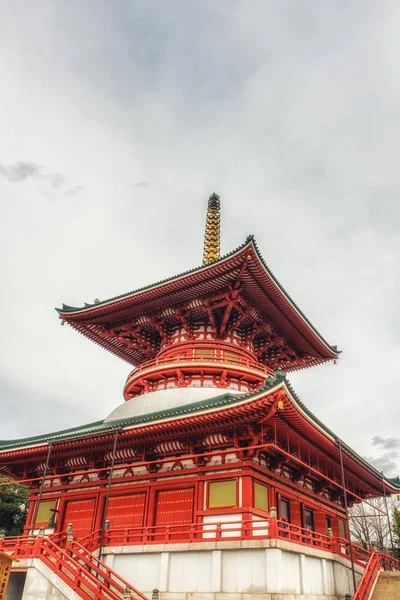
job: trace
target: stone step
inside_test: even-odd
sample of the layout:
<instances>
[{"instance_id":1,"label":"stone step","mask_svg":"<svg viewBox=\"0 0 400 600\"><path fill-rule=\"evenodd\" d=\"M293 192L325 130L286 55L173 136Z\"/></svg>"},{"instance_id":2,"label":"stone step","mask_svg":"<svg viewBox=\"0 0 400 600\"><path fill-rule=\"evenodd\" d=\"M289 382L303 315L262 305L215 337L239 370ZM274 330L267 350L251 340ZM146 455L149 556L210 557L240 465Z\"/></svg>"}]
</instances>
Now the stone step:
<instances>
[{"instance_id":1,"label":"stone step","mask_svg":"<svg viewBox=\"0 0 400 600\"><path fill-rule=\"evenodd\" d=\"M400 600L400 572L381 572L374 590L371 600Z\"/></svg>"}]
</instances>

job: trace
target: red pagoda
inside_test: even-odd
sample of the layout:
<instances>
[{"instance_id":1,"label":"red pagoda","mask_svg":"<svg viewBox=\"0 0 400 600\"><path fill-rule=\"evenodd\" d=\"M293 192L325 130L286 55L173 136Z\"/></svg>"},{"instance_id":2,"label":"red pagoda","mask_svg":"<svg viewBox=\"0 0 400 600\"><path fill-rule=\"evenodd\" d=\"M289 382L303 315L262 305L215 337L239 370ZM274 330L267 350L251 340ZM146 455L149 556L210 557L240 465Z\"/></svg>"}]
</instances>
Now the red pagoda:
<instances>
[{"instance_id":1,"label":"red pagoda","mask_svg":"<svg viewBox=\"0 0 400 600\"><path fill-rule=\"evenodd\" d=\"M338 359L337 347L329 345L300 310L264 262L253 236L232 253L219 257L220 198L214 193L208 203L203 266L120 296L78 308L65 305L57 311L62 321L132 366L124 387L124 401L106 419L71 429L25 439L0 442L1 473L30 485L30 500L24 538L2 542L17 558L41 559L54 574L54 565L75 559L76 593L81 598L105 598L132 597L159 597L166 600L211 600L258 598L306 598L337 599L357 587L372 553L350 544L346 510L351 504L400 491L400 481L386 479L314 416L299 399L286 378L286 373ZM85 592L85 582L96 570L107 589ZM127 590L121 582L118 594L111 586L117 575L135 584ZM42 539L31 552L35 535Z\"/></svg>"}]
</instances>

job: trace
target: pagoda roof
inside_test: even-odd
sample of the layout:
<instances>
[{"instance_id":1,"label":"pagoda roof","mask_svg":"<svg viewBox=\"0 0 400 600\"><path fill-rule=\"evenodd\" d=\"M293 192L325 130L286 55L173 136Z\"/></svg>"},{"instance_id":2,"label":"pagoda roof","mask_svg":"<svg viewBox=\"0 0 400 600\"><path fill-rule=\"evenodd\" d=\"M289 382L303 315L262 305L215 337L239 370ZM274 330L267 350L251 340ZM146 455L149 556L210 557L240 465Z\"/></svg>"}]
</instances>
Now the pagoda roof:
<instances>
[{"instance_id":1,"label":"pagoda roof","mask_svg":"<svg viewBox=\"0 0 400 600\"><path fill-rule=\"evenodd\" d=\"M295 350L300 358L278 367L286 371L289 371L314 365L337 358L339 353L336 346L329 345L296 304L276 278L263 259L253 236L249 236L243 245L220 259L208 265L198 267L180 274L119 296L80 307L73 307L63 304L62 308L56 309L61 319L100 345L134 366L139 365L145 360L138 350L123 343L120 338L107 334L108 329L116 324L139 319L145 315L157 315L168 307L177 307L198 297L204 298L226 287L240 277L243 292L250 302L282 335Z\"/></svg>"},{"instance_id":2,"label":"pagoda roof","mask_svg":"<svg viewBox=\"0 0 400 600\"><path fill-rule=\"evenodd\" d=\"M181 429L183 423L192 423L196 428L204 419L208 427L211 419L221 422L222 417L241 409L248 410L253 407L259 416L260 411L266 412L272 403L274 393L280 390L284 392L288 400L283 410L279 411L279 415L291 430L299 432L302 437L327 454L332 455L337 454L337 446L340 441L343 451L345 468L351 469L353 473L358 472L360 477L376 490L381 490L384 482L386 494L400 491L400 478L384 478L381 473L343 442L308 409L300 399L282 372L278 372L275 376L267 378L263 386L256 391L246 394L236 394L228 393L185 405L147 414L114 421L97 421L89 424L52 433L16 440L0 441L0 459L2 454L9 456L24 450L39 451L50 444L74 443L120 430L133 434L139 438L140 434L151 429L164 432L168 430L174 434Z\"/></svg>"}]
</instances>

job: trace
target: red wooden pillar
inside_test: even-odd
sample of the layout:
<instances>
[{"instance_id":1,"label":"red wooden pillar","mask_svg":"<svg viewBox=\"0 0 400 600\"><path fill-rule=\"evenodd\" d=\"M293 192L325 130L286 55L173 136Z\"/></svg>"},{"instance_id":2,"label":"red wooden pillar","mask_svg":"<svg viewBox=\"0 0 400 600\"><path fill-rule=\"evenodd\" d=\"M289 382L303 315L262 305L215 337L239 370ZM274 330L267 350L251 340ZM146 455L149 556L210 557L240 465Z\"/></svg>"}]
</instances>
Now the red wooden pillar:
<instances>
[{"instance_id":1,"label":"red wooden pillar","mask_svg":"<svg viewBox=\"0 0 400 600\"><path fill-rule=\"evenodd\" d=\"M154 488L154 486L150 486L149 490L147 508L147 514L144 519L144 526L148 528L152 528L155 524L155 512L156 508L157 492Z\"/></svg>"},{"instance_id":2,"label":"red wooden pillar","mask_svg":"<svg viewBox=\"0 0 400 600\"><path fill-rule=\"evenodd\" d=\"M194 523L198 524L193 533L193 538L194 540L202 538L202 529L201 525L203 522L203 518L200 513L204 510L205 486L205 481L199 481L196 489L198 490L196 492L197 496L196 501L194 505L195 507Z\"/></svg>"},{"instance_id":3,"label":"red wooden pillar","mask_svg":"<svg viewBox=\"0 0 400 600\"><path fill-rule=\"evenodd\" d=\"M102 529L106 499L106 492L100 492L97 496L96 500L95 519L93 525L93 530ZM111 526L112 528L112 523Z\"/></svg>"},{"instance_id":4,"label":"red wooden pillar","mask_svg":"<svg viewBox=\"0 0 400 600\"><path fill-rule=\"evenodd\" d=\"M251 510L254 506L254 502L253 477L246 475L241 478L242 492L242 501L241 505L242 511L242 521L243 519L242 531L243 537L247 538L252 536L252 527L250 522L252 518L252 514Z\"/></svg>"},{"instance_id":5,"label":"red wooden pillar","mask_svg":"<svg viewBox=\"0 0 400 600\"><path fill-rule=\"evenodd\" d=\"M24 529L24 535L28 535L30 530L32 527L32 522L33 516L35 512L36 502L38 501L30 501L25 524Z\"/></svg>"}]
</instances>

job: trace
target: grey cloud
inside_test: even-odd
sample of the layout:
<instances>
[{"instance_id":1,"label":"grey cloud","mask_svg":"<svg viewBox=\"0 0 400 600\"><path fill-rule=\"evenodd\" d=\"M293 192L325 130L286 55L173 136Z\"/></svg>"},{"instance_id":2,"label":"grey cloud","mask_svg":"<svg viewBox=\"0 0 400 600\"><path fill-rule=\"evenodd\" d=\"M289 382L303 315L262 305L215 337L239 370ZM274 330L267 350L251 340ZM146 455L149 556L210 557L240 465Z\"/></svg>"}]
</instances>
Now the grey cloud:
<instances>
[{"instance_id":1,"label":"grey cloud","mask_svg":"<svg viewBox=\"0 0 400 600\"><path fill-rule=\"evenodd\" d=\"M47 175L47 179L50 183L53 188L57 189L64 185L66 182L66 178L62 175L60 173L57 173L53 174Z\"/></svg>"},{"instance_id":2,"label":"grey cloud","mask_svg":"<svg viewBox=\"0 0 400 600\"><path fill-rule=\"evenodd\" d=\"M57 409L29 414L24 433L40 428L53 429L84 422L81 397L93 421L107 414L122 399L120 388L127 374L125 364L58 327L51 306L64 302L79 305L87 298L107 298L201 264L205 199L215 189L223 200L222 251L234 249L250 232L255 234L261 251L279 279L319 331L344 351L336 368L328 365L294 374L292 384L308 407L360 454L385 455L370 459L396 473L396 458L388 454L398 446L371 445L371 438L384 431L383 440L398 439L399 329L399 216L400 178L398 164L399 118L398 33L400 25L400 5L386 0L347 3L344 8L332 3L301 2L255 3L251 11L244 0L133 3L98 0L95 13L87 3L47 3L39 13L33 3L25 3L22 13L13 3L0 3L0 35L6 51L0 54L0 68L9 75L0 81L3 112L7 113L0 140L1 181L23 181L24 169L10 170L9 139L19 154L45 166L24 179L36 185L7 184L7 209L0 220L0 253L9 260L2 273L7 291L0 299L2 312L11 316L3 321L1 363L20 380L22 338L26 357L23 366L30 389L49 403L44 387L65 390L65 406L72 406L69 418ZM49 197L79 199L79 211L68 210L64 202L48 202ZM19 430L29 396L18 397L20 413L13 420ZM10 414L17 391L10 388L3 393ZM86 189L77 186L64 174L71 173ZM59 354L65 353L68 370L60 364ZM8 436L9 420L0 424ZM378 375L371 378L371 359ZM385 411L380 401L384 384Z\"/></svg>"},{"instance_id":3,"label":"grey cloud","mask_svg":"<svg viewBox=\"0 0 400 600\"><path fill-rule=\"evenodd\" d=\"M72 197L76 195L84 189L83 186L79 185L77 185L68 189L64 194L64 196L68 198Z\"/></svg>"},{"instance_id":4,"label":"grey cloud","mask_svg":"<svg viewBox=\"0 0 400 600\"><path fill-rule=\"evenodd\" d=\"M141 181L136 182L132 184L132 187L141 188L146 188L150 186L151 184L150 182L145 180L141 180Z\"/></svg>"},{"instance_id":5,"label":"grey cloud","mask_svg":"<svg viewBox=\"0 0 400 600\"><path fill-rule=\"evenodd\" d=\"M53 192L64 191L64 196L68 198L74 196L84 188L80 185L71 185L67 177L59 173L47 173L44 167L31 162L18 161L12 164L7 165L0 163L0 174L10 182L20 182L25 181L30 178L35 178L40 184L45 191L51 189L51 196L53 196ZM136 184L139 188L151 185L144 181Z\"/></svg>"},{"instance_id":6,"label":"grey cloud","mask_svg":"<svg viewBox=\"0 0 400 600\"><path fill-rule=\"evenodd\" d=\"M400 467L398 459L400 455L398 452L388 452L390 453L385 453L380 456L376 457L366 457L366 460L375 467L378 471L382 471L386 476L395 476L399 474Z\"/></svg>"},{"instance_id":7,"label":"grey cloud","mask_svg":"<svg viewBox=\"0 0 400 600\"><path fill-rule=\"evenodd\" d=\"M42 167L30 162L20 161L10 165L5 165L0 162L0 174L10 182L20 182L25 180L31 177L35 177L39 175Z\"/></svg>"},{"instance_id":8,"label":"grey cloud","mask_svg":"<svg viewBox=\"0 0 400 600\"><path fill-rule=\"evenodd\" d=\"M379 436L374 436L371 442L373 446L376 446L386 450L400 447L400 438L394 438L392 437L386 438Z\"/></svg>"}]
</instances>

